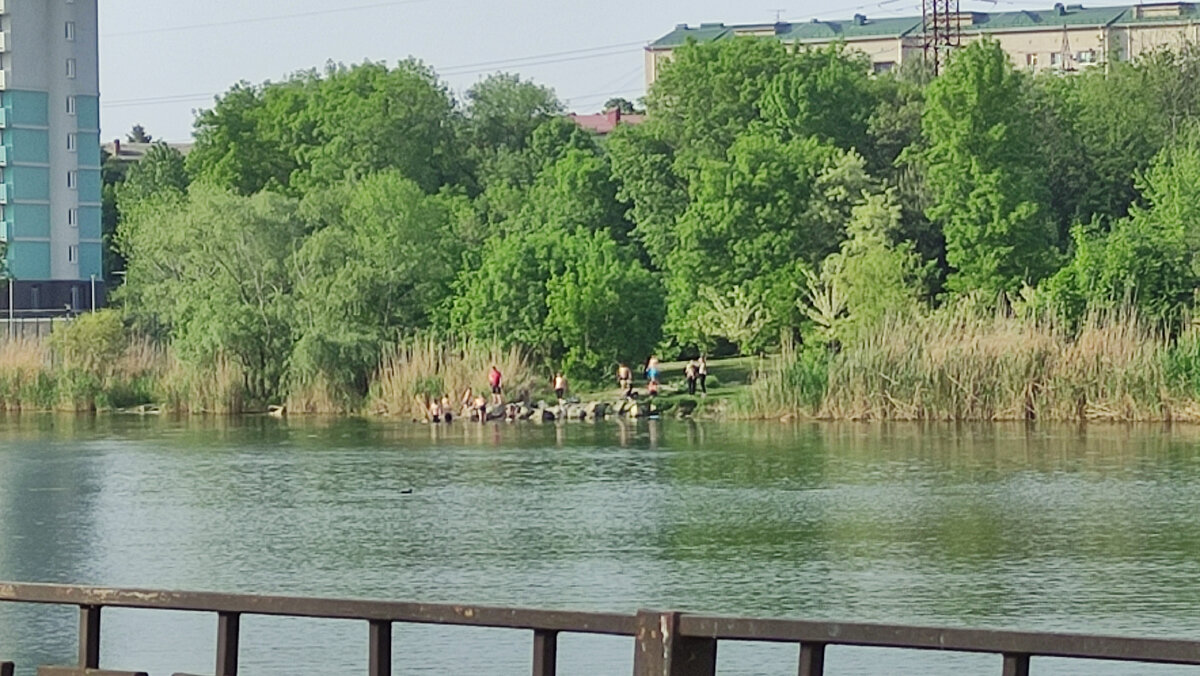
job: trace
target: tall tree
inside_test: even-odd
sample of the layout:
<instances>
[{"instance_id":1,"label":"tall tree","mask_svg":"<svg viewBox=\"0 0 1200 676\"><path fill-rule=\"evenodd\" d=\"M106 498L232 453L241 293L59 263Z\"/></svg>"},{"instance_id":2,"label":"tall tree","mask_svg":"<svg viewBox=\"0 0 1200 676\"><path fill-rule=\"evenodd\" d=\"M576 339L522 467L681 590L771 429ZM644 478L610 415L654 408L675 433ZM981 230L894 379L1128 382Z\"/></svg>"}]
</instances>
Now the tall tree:
<instances>
[{"instance_id":1,"label":"tall tree","mask_svg":"<svg viewBox=\"0 0 1200 676\"><path fill-rule=\"evenodd\" d=\"M236 362L246 375L246 390L259 401L278 397L291 344L292 288L287 262L302 240L304 227L296 215L296 201L267 192L247 197L207 186L193 186L186 196L165 192L137 202L123 217L116 236L119 250L128 260L126 283L118 293L128 312L144 327L166 333L180 356L198 366L210 366L220 357Z\"/></svg>"},{"instance_id":2,"label":"tall tree","mask_svg":"<svg viewBox=\"0 0 1200 676\"><path fill-rule=\"evenodd\" d=\"M923 155L929 187L935 199L928 216L944 228L947 260L952 270L946 284L952 291L1015 292L1024 283L1035 283L1054 270L1058 240L1048 212L1045 172L1028 112L1029 98L1026 78L1012 67L1007 55L996 41L985 38L957 51L942 76L929 85L922 123L928 146Z\"/></svg>"},{"instance_id":3,"label":"tall tree","mask_svg":"<svg viewBox=\"0 0 1200 676\"><path fill-rule=\"evenodd\" d=\"M426 195L417 184L393 170L377 174L338 190L340 204L333 205L330 222L305 240L295 259L296 294L295 345L289 365L293 385L310 385L320 380L334 391L330 393L348 399L365 393L367 375L372 371L386 342L429 326L432 310L446 301L462 252L463 240L456 228L457 214L450 197Z\"/></svg>"},{"instance_id":4,"label":"tall tree","mask_svg":"<svg viewBox=\"0 0 1200 676\"><path fill-rule=\"evenodd\" d=\"M467 131L473 148L485 152L503 148L517 151L526 147L534 130L544 122L561 114L563 109L553 90L509 73L496 73L472 85L466 92Z\"/></svg>"}]
</instances>

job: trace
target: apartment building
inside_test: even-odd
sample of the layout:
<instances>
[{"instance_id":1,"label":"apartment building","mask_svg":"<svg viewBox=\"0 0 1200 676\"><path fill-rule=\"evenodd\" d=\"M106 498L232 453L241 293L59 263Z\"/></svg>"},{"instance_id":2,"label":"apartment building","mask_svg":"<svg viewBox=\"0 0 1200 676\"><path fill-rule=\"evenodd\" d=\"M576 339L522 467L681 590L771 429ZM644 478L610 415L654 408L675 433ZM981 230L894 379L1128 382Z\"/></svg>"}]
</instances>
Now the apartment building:
<instances>
[{"instance_id":1,"label":"apartment building","mask_svg":"<svg viewBox=\"0 0 1200 676\"><path fill-rule=\"evenodd\" d=\"M6 243L6 263L13 280L11 294L0 290L0 308L7 315L11 296L15 312L22 315L86 309L103 304L101 217L101 168L99 120L97 0L0 0L0 229L0 240Z\"/></svg>"},{"instance_id":2,"label":"apartment building","mask_svg":"<svg viewBox=\"0 0 1200 676\"><path fill-rule=\"evenodd\" d=\"M1129 60L1162 46L1178 47L1189 41L1200 41L1200 13L1194 3L1168 2L1127 6L1087 7L1080 4L1056 4L1051 9L998 12L962 12L956 16L964 44L987 36L998 41L1016 66L1038 71L1049 69L1067 71L1093 67L1111 59ZM861 13L848 20L813 20L805 23L743 24L704 23L694 27L683 23L645 48L645 72L647 87L654 82L663 63L670 59L674 49L690 41L713 42L745 35L776 39L786 43L818 47L838 42L869 55L875 72L886 72L909 60L923 57L923 25L922 16L876 18Z\"/></svg>"}]
</instances>

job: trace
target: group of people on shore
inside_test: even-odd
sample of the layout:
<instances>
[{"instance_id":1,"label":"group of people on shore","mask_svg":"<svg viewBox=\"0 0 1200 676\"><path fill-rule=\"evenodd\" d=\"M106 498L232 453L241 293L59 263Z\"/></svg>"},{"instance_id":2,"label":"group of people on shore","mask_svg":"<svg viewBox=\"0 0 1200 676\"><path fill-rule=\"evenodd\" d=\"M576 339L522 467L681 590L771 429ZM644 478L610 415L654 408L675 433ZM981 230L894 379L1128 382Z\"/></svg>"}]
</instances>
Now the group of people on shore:
<instances>
[{"instance_id":1,"label":"group of people on shore","mask_svg":"<svg viewBox=\"0 0 1200 676\"><path fill-rule=\"evenodd\" d=\"M460 397L458 409L461 416L465 418L471 418L484 423L488 418L488 406L503 406L503 375L494 364L488 373L488 386L491 392L490 401L482 391L477 394L469 385ZM431 423L452 422L455 416L454 408L449 394L444 394L439 398L434 396L427 399L423 406L427 412L426 421ZM568 388L568 382L563 372L558 371L552 379L553 389L560 405L564 404ZM506 415L512 416L511 410L507 410ZM512 404L505 409L513 409Z\"/></svg>"},{"instance_id":2,"label":"group of people on shore","mask_svg":"<svg viewBox=\"0 0 1200 676\"><path fill-rule=\"evenodd\" d=\"M490 401L483 391L477 393L470 387L466 388L458 402L457 415L482 422L488 420L488 406L503 406L503 375L494 364L488 374L488 386L491 392ZM431 423L452 422L456 414L450 394L444 394L439 398L435 396L426 398L422 404L427 413L426 421ZM707 394L706 380L708 373L708 365L705 355L698 358L690 360L683 369L689 395L694 395L698 385L703 395ZM647 382L647 395L653 397L659 395L661 370L658 358L651 355L644 364L643 374ZM625 399L637 399L632 369L624 362L617 367L617 381ZM552 379L552 386L559 405L563 405L566 400L569 385L566 377L562 371L557 371Z\"/></svg>"},{"instance_id":3,"label":"group of people on shore","mask_svg":"<svg viewBox=\"0 0 1200 676\"><path fill-rule=\"evenodd\" d=\"M691 360L685 367L684 372L689 394L695 395L697 383L705 395L707 394L706 380L708 373L708 364L705 356L701 355L698 359ZM660 390L660 377L661 371L659 361L656 356L650 356L643 366L643 374L647 381L647 395L652 397L658 395ZM636 398L637 394L633 387L633 373L627 364L621 363L617 370L617 378L618 384L625 398Z\"/></svg>"}]
</instances>

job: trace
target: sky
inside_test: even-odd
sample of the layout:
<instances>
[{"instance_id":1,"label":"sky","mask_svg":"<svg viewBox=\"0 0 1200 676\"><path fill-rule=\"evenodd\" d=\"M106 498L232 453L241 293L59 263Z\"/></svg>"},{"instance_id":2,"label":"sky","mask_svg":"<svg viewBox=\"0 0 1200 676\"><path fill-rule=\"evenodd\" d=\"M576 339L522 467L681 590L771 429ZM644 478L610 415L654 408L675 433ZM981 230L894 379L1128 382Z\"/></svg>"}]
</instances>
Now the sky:
<instances>
[{"instance_id":1,"label":"sky","mask_svg":"<svg viewBox=\"0 0 1200 676\"><path fill-rule=\"evenodd\" d=\"M618 96L633 100L645 95L643 46L671 31L676 24L710 22L736 23L848 19L858 12L870 16L920 16L921 0L595 0L588 2L564 0L99 0L101 116L102 139L121 138L137 123L158 140L189 141L196 110L212 107L214 97L238 82L280 81L293 72L322 67L328 62L397 61L413 56L433 67L457 96L491 72L512 72L552 88L570 111L596 113L607 99ZM1050 8L1055 0L961 1L962 11L1008 11ZM1123 4L1104 0L1087 6Z\"/></svg>"}]
</instances>

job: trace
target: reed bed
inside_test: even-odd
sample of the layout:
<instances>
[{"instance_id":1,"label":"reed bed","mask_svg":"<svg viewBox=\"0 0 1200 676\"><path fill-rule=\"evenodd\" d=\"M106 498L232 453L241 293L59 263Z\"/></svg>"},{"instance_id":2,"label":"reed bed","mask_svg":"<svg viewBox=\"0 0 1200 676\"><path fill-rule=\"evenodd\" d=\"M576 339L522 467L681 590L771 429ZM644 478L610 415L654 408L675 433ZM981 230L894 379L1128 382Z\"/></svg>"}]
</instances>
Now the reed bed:
<instances>
[{"instance_id":1,"label":"reed bed","mask_svg":"<svg viewBox=\"0 0 1200 676\"><path fill-rule=\"evenodd\" d=\"M491 366L495 365L502 373L506 400L522 398L532 390L536 381L533 369L525 355L517 347L505 348L498 340L450 339L433 336L422 336L392 349L383 355L379 369L373 377L368 400L368 410L376 414L420 418L426 413L424 407L429 398L449 395L456 409L465 389L490 396L487 378Z\"/></svg>"},{"instance_id":2,"label":"reed bed","mask_svg":"<svg viewBox=\"0 0 1200 676\"><path fill-rule=\"evenodd\" d=\"M1175 339L1144 323L1128 311L1092 315L1075 331L1054 320L948 312L884 323L852 345L826 358L824 395L816 400L813 383L820 380L819 361L803 352L784 351L771 368L758 375L748 394L748 412L760 416L798 414L829 419L870 420L1004 421L1027 420L1094 421L1200 421L1200 338L1192 330Z\"/></svg>"},{"instance_id":3,"label":"reed bed","mask_svg":"<svg viewBox=\"0 0 1200 676\"><path fill-rule=\"evenodd\" d=\"M0 343L0 409L11 411L49 409L54 407L57 394L51 370L51 355L49 349L42 340L26 338L11 338Z\"/></svg>"}]
</instances>

